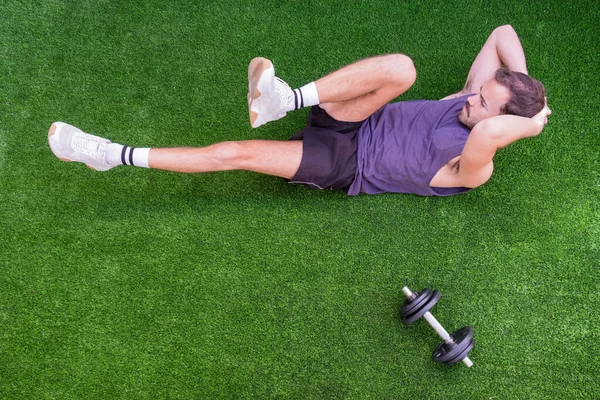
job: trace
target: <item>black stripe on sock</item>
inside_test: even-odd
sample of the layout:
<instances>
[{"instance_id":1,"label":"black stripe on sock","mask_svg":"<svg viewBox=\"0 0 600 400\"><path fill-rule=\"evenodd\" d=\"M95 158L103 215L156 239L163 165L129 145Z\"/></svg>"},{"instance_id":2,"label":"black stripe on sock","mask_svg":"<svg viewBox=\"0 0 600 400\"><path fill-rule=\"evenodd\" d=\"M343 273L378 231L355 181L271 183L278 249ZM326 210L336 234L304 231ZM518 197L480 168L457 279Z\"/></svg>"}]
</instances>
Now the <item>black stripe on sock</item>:
<instances>
[{"instance_id":1,"label":"black stripe on sock","mask_svg":"<svg viewBox=\"0 0 600 400\"><path fill-rule=\"evenodd\" d=\"M297 90L293 90L294 96L295 106L295 110L299 109L298 108L298 97L296 91Z\"/></svg>"},{"instance_id":2,"label":"black stripe on sock","mask_svg":"<svg viewBox=\"0 0 600 400\"><path fill-rule=\"evenodd\" d=\"M135 149L133 148L131 148L129 155L129 161L131 166L134 166L133 159L133 153Z\"/></svg>"},{"instance_id":3,"label":"black stripe on sock","mask_svg":"<svg viewBox=\"0 0 600 400\"><path fill-rule=\"evenodd\" d=\"M126 162L126 157L125 159L126 152L128 147L127 146L123 146L121 154L121 161L123 165L127 165Z\"/></svg>"},{"instance_id":4,"label":"black stripe on sock","mask_svg":"<svg viewBox=\"0 0 600 400\"><path fill-rule=\"evenodd\" d=\"M304 107L303 94L301 90L302 89L299 89L300 97L301 97L301 101L300 108L303 108Z\"/></svg>"}]
</instances>

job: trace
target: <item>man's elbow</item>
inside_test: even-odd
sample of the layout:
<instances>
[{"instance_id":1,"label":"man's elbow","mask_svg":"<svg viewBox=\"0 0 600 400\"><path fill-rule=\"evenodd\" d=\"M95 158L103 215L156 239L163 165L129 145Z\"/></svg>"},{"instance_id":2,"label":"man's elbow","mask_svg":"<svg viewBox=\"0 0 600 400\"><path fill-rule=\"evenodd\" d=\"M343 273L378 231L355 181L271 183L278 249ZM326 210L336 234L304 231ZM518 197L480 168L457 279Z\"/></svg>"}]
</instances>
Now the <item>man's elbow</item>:
<instances>
[{"instance_id":1,"label":"man's elbow","mask_svg":"<svg viewBox=\"0 0 600 400\"><path fill-rule=\"evenodd\" d=\"M510 24L506 24L498 27L494 30L499 34L508 34L506 33L512 34L516 34L516 32L514 28Z\"/></svg>"},{"instance_id":2,"label":"man's elbow","mask_svg":"<svg viewBox=\"0 0 600 400\"><path fill-rule=\"evenodd\" d=\"M474 171L470 171L461 175L459 171L459 177L461 184L467 187L471 188L475 188L480 186L487 182L491 178L494 168L493 160L489 162L489 163L482 167Z\"/></svg>"}]
</instances>

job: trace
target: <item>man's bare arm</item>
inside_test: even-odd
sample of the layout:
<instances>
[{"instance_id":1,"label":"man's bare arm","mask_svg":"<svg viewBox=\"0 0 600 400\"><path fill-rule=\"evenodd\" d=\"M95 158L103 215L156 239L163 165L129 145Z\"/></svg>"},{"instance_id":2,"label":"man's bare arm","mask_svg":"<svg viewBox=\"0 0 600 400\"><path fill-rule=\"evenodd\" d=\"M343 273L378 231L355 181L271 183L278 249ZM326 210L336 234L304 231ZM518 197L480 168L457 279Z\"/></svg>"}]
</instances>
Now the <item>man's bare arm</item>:
<instances>
[{"instance_id":1,"label":"man's bare arm","mask_svg":"<svg viewBox=\"0 0 600 400\"><path fill-rule=\"evenodd\" d=\"M493 170L493 158L497 150L523 138L536 136L540 133L547 122L547 117L552 111L546 106L536 116L529 118L512 115L500 115L486 119L475 125L468 138L460 158L460 165L458 173L458 178L462 185L469 187L476 187L481 185L489 179Z\"/></svg>"},{"instance_id":2,"label":"man's bare arm","mask_svg":"<svg viewBox=\"0 0 600 400\"><path fill-rule=\"evenodd\" d=\"M490 35L471 66L464 88L458 93L446 97L443 99L455 98L467 94L475 92L486 82L493 77L494 72L498 69L504 66L511 70L527 74L527 68L526 61L523 49L517 34L511 25L504 25L495 29Z\"/></svg>"}]
</instances>

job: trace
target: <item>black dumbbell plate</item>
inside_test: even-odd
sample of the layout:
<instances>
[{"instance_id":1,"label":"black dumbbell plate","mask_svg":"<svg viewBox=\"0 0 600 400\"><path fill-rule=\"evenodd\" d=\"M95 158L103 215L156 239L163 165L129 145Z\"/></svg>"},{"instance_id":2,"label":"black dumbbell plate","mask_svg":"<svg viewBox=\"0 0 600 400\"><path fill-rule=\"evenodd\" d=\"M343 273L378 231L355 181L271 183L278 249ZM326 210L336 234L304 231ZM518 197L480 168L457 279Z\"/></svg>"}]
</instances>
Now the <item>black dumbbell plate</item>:
<instances>
[{"instance_id":1,"label":"black dumbbell plate","mask_svg":"<svg viewBox=\"0 0 600 400\"><path fill-rule=\"evenodd\" d=\"M407 300L405 304L401 309L401 321L404 325L408 325L420 318L436 304L441 295L439 291L432 291L428 289L426 289L416 294L417 296L411 301Z\"/></svg>"},{"instance_id":2,"label":"black dumbbell plate","mask_svg":"<svg viewBox=\"0 0 600 400\"><path fill-rule=\"evenodd\" d=\"M446 364L447 365L451 365L467 357L474 345L473 335L474 333L473 328L466 326L454 332L450 335L454 342L453 344L448 344L444 342L437 346L432 355L432 359L437 362Z\"/></svg>"}]
</instances>

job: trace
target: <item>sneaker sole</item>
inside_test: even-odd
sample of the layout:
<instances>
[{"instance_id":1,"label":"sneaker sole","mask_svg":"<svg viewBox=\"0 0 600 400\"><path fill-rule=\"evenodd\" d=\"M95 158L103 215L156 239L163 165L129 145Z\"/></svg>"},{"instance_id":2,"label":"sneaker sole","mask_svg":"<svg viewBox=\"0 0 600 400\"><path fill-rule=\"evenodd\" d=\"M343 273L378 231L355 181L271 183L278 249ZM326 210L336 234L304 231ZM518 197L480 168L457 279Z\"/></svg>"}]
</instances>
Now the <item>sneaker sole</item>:
<instances>
[{"instance_id":1,"label":"sneaker sole","mask_svg":"<svg viewBox=\"0 0 600 400\"><path fill-rule=\"evenodd\" d=\"M50 128L48 132L48 140L50 140L50 137L54 135L55 134L57 129L58 129L58 125L55 123L53 123ZM55 155L59 160L66 162L72 162L72 160L65 158L59 157ZM99 171L87 164L85 164L87 167L95 171Z\"/></svg>"},{"instance_id":2,"label":"sneaker sole","mask_svg":"<svg viewBox=\"0 0 600 400\"><path fill-rule=\"evenodd\" d=\"M48 132L48 140L50 141L50 137L54 135L58 127L56 124L57 123L53 123L50 128ZM64 158L58 157L58 156L56 157L62 161L69 162L71 162L71 160ZM50 146L50 142L49 143Z\"/></svg>"},{"instance_id":3,"label":"sneaker sole","mask_svg":"<svg viewBox=\"0 0 600 400\"><path fill-rule=\"evenodd\" d=\"M258 98L261 94L258 88L258 83L264 71L271 67L272 67L272 63L267 58L258 57L251 60L248 69L248 80L249 84L248 99L248 106L250 119L250 123L253 127L255 122L259 115L251 109L252 103L254 100Z\"/></svg>"}]
</instances>

